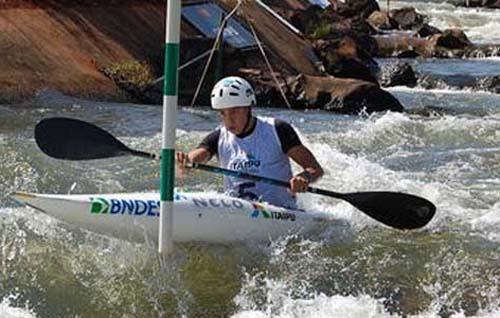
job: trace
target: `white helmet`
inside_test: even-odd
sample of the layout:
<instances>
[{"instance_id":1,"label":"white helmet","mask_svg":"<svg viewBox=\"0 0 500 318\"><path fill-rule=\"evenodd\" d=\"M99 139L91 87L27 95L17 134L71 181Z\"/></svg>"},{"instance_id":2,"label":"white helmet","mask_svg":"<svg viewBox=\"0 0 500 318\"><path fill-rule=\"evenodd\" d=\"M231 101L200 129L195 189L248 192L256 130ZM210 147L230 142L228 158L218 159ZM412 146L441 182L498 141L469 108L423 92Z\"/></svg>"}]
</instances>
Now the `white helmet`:
<instances>
[{"instance_id":1,"label":"white helmet","mask_svg":"<svg viewBox=\"0 0 500 318\"><path fill-rule=\"evenodd\" d=\"M232 76L221 79L214 87L211 94L211 104L213 109L219 110L237 107L248 107L256 103L255 93L251 85L244 79L240 77Z\"/></svg>"}]
</instances>

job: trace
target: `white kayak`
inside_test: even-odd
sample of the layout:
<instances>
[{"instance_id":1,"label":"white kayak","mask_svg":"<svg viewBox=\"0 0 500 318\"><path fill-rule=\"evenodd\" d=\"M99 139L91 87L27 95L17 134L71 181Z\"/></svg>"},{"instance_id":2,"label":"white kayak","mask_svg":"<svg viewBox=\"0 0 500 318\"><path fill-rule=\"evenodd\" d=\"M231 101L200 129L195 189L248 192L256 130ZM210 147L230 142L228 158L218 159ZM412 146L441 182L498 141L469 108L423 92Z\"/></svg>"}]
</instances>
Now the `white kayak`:
<instances>
[{"instance_id":1,"label":"white kayak","mask_svg":"<svg viewBox=\"0 0 500 318\"><path fill-rule=\"evenodd\" d=\"M267 240L294 233L312 233L320 231L335 221L330 213L296 210L273 206L268 204L253 202L216 193L192 192L194 193L176 193L174 201L174 223L173 228L174 242L200 241L218 243ZM144 241L145 238L157 240L160 201L158 193L134 193L79 195L56 195L16 192L11 195L17 200L71 225L106 235L136 241Z\"/></svg>"}]
</instances>

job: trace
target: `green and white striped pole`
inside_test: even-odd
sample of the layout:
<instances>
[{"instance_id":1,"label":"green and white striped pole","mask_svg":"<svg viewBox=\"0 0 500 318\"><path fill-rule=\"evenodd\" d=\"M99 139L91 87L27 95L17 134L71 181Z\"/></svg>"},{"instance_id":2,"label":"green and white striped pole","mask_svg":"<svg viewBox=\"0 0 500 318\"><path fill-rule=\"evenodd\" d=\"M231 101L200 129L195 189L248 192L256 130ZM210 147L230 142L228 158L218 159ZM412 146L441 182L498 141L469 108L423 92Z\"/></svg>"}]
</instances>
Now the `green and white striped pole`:
<instances>
[{"instance_id":1,"label":"green and white striped pole","mask_svg":"<svg viewBox=\"0 0 500 318\"><path fill-rule=\"evenodd\" d=\"M175 174L175 141L176 121L178 97L177 95L178 85L178 75L179 53L181 9L181 0L167 0L166 27L165 62L164 79L163 118L162 133L162 142L160 170L160 211L159 234L159 253L165 255L170 254L173 250L173 203Z\"/></svg>"}]
</instances>

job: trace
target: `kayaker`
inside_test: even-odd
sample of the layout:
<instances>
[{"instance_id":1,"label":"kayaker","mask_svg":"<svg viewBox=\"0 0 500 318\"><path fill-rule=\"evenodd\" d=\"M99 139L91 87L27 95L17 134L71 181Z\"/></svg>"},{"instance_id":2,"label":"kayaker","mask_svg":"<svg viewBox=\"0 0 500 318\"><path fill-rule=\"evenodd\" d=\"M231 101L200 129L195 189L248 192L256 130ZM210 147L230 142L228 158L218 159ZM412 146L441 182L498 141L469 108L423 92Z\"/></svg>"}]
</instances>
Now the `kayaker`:
<instances>
[{"instance_id":1,"label":"kayaker","mask_svg":"<svg viewBox=\"0 0 500 318\"><path fill-rule=\"evenodd\" d=\"M306 191L309 184L315 181L323 175L323 170L311 151L303 145L294 128L288 123L278 119L256 116L252 116L252 108L256 103L255 93L251 85L243 78L232 76L221 79L214 87L211 94L211 104L213 109L218 111L222 122L221 126L208 134L196 148L188 153L176 152L176 159L182 174L186 170L185 165L190 162L204 163L210 160L214 155L218 157L220 166L224 168L282 180L289 180L290 190L280 187L260 182L250 182L232 177L225 177L224 184L226 191L232 195L253 200L262 200L278 206L296 207L296 198L295 193ZM302 167L304 170L294 176L291 169L290 158Z\"/></svg>"}]
</instances>

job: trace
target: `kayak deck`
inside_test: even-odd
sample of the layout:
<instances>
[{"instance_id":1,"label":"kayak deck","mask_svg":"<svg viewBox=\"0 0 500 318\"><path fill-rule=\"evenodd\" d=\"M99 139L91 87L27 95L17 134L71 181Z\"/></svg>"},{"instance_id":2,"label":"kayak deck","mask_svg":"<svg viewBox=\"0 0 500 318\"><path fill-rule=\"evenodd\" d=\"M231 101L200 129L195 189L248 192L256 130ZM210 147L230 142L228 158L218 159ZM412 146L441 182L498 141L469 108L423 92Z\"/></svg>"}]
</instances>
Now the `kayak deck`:
<instances>
[{"instance_id":1,"label":"kayak deck","mask_svg":"<svg viewBox=\"0 0 500 318\"><path fill-rule=\"evenodd\" d=\"M215 193L192 192L194 193L175 193L174 200L173 238L175 242L198 241L219 243L250 241L263 241L294 233L305 233L316 232L334 221L331 215L323 212L305 212L301 210L288 209L263 203L254 202ZM160 205L158 193L133 193L74 195L57 195L16 192L10 195L18 201L71 225L106 235L136 241L153 240L157 241Z\"/></svg>"}]
</instances>

